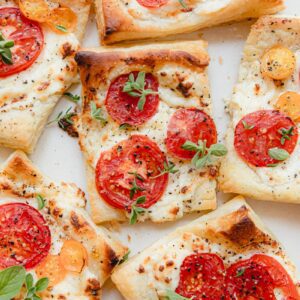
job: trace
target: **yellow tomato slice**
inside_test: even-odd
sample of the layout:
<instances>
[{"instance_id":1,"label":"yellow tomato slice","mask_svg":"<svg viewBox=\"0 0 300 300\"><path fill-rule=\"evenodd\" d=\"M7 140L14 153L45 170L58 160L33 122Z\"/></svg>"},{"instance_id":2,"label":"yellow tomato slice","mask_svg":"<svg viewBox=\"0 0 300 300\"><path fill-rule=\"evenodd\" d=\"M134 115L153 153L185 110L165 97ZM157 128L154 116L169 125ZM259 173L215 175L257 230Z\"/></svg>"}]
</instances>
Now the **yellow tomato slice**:
<instances>
[{"instance_id":1,"label":"yellow tomato slice","mask_svg":"<svg viewBox=\"0 0 300 300\"><path fill-rule=\"evenodd\" d=\"M267 51L263 56L261 60L261 71L263 75L271 78L277 80L283 80L289 78L294 72L296 65L296 60L295 56L293 52L287 48L282 46L276 46Z\"/></svg>"},{"instance_id":2,"label":"yellow tomato slice","mask_svg":"<svg viewBox=\"0 0 300 300\"><path fill-rule=\"evenodd\" d=\"M275 105L276 108L291 117L292 120L296 122L300 122L300 94L298 93L289 91L282 94Z\"/></svg>"},{"instance_id":3,"label":"yellow tomato slice","mask_svg":"<svg viewBox=\"0 0 300 300\"><path fill-rule=\"evenodd\" d=\"M83 269L87 262L87 252L83 245L79 242L74 240L69 240L64 242L60 255L61 263L67 271L73 272L80 273Z\"/></svg>"},{"instance_id":4,"label":"yellow tomato slice","mask_svg":"<svg viewBox=\"0 0 300 300\"><path fill-rule=\"evenodd\" d=\"M60 7L52 10L49 19L48 18L47 23L51 28L53 31L60 33L66 33L74 31L75 28L77 24L77 16L70 8L66 7Z\"/></svg>"},{"instance_id":5,"label":"yellow tomato slice","mask_svg":"<svg viewBox=\"0 0 300 300\"><path fill-rule=\"evenodd\" d=\"M50 9L47 3L43 0L19 0L19 7L21 11L28 19L33 20L39 22L46 22L49 17L50 13Z\"/></svg>"},{"instance_id":6,"label":"yellow tomato slice","mask_svg":"<svg viewBox=\"0 0 300 300\"><path fill-rule=\"evenodd\" d=\"M36 273L38 278L48 277L49 281L49 286L54 286L60 282L64 279L67 273L67 272L64 267L59 256L57 255L48 255L44 261L36 268Z\"/></svg>"}]
</instances>

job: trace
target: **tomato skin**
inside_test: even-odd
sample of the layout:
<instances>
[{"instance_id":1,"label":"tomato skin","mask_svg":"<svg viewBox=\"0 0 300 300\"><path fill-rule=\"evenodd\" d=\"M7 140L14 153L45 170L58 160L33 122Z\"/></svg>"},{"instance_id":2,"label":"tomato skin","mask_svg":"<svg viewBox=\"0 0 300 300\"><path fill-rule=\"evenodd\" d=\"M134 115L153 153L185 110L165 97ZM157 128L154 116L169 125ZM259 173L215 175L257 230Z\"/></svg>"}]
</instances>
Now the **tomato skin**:
<instances>
[{"instance_id":1,"label":"tomato skin","mask_svg":"<svg viewBox=\"0 0 300 300\"><path fill-rule=\"evenodd\" d=\"M206 253L196 254L186 257L181 266L180 271L180 280L175 292L184 297L197 300L203 299L214 300L218 300L222 299L224 293L225 279L225 267L222 260L219 256L215 254Z\"/></svg>"},{"instance_id":2,"label":"tomato skin","mask_svg":"<svg viewBox=\"0 0 300 300\"><path fill-rule=\"evenodd\" d=\"M268 155L268 150L272 148L280 148L285 150L291 154L294 150L297 144L298 138L298 130L296 124L287 116L276 110L261 110L249 114L242 118L235 128L235 134L234 143L237 153L248 163L257 167L265 167L271 164L279 163L278 161ZM278 131L282 129L288 129L293 127L293 134L290 138L290 140L286 140L283 146L280 140L282 136ZM245 123L250 126L255 126L251 129L246 129L244 125Z\"/></svg>"},{"instance_id":3,"label":"tomato skin","mask_svg":"<svg viewBox=\"0 0 300 300\"><path fill-rule=\"evenodd\" d=\"M135 126L144 124L148 120L154 115L156 114L158 108L159 102L159 96L156 94L151 94L146 96L146 100L143 111L138 110L138 106L139 98L131 96L124 92L123 91L125 84L128 80L131 73L128 74L124 74L116 78L111 84L108 90L105 102L106 107L109 114L118 124L127 124ZM150 73L146 73L145 80L145 89L150 89L157 93L159 84L157 79ZM132 72L136 80L139 72Z\"/></svg>"},{"instance_id":4,"label":"tomato skin","mask_svg":"<svg viewBox=\"0 0 300 300\"><path fill-rule=\"evenodd\" d=\"M12 57L13 65L6 65L0 58L0 77L6 77L18 73L27 69L34 63L42 51L44 44L44 38L42 30L39 24L26 18L26 17L22 15L20 9L13 7L2 7L0 10L0 29L5 39L14 41L15 45L11 50L12 52Z\"/></svg>"},{"instance_id":5,"label":"tomato skin","mask_svg":"<svg viewBox=\"0 0 300 300\"><path fill-rule=\"evenodd\" d=\"M96 185L99 195L110 205L116 208L130 211L132 203L139 197L146 196L146 203L139 205L144 208L148 208L155 204L160 199L164 193L168 183L168 173L156 178L151 178L160 174L164 168L165 156L154 142L147 137L142 135L133 135L128 139L123 141L116 145L111 149L102 153L98 161L96 168ZM137 184L143 191L137 191L131 199L129 194L135 178ZM139 173L139 179L132 174L128 173Z\"/></svg>"},{"instance_id":6,"label":"tomato skin","mask_svg":"<svg viewBox=\"0 0 300 300\"><path fill-rule=\"evenodd\" d=\"M162 6L163 6L168 3L169 0L137 0L138 3L143 6L149 8L158 8Z\"/></svg>"},{"instance_id":7,"label":"tomato skin","mask_svg":"<svg viewBox=\"0 0 300 300\"><path fill-rule=\"evenodd\" d=\"M238 262L232 265L227 269L226 282L226 300L234 299L238 300L247 299L252 300L257 299L272 300L276 300L274 289L281 289L285 296L285 299L292 300L299 300L300 298L296 288L293 282L288 274L281 264L271 257L263 254L256 254L249 259Z\"/></svg>"},{"instance_id":8,"label":"tomato skin","mask_svg":"<svg viewBox=\"0 0 300 300\"><path fill-rule=\"evenodd\" d=\"M198 109L194 108L183 108L176 111L173 115L169 123L168 128L166 141L166 145L168 152L174 156L180 159L192 159L196 152L182 149L183 144L187 141L193 142L197 144L199 140L206 140L206 144L208 148L213 144L217 143L217 132L215 124L212 118L204 112Z\"/></svg>"},{"instance_id":9,"label":"tomato skin","mask_svg":"<svg viewBox=\"0 0 300 300\"><path fill-rule=\"evenodd\" d=\"M27 269L32 269L42 261L48 254L51 244L51 234L49 228L40 212L34 208L26 204L18 203L8 203L0 206L0 268L5 268L17 265L22 265Z\"/></svg>"}]
</instances>

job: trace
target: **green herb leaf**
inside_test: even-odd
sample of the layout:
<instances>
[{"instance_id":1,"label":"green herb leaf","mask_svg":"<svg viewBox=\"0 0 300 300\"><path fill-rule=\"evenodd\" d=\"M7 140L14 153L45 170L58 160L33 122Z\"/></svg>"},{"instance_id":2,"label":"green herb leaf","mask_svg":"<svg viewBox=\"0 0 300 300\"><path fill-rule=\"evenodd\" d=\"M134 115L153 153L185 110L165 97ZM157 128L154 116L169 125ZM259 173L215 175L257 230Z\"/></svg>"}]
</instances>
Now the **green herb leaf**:
<instances>
[{"instance_id":1,"label":"green herb leaf","mask_svg":"<svg viewBox=\"0 0 300 300\"><path fill-rule=\"evenodd\" d=\"M30 290L33 286L33 278L32 274L28 273L26 276L26 277L25 281L27 290Z\"/></svg>"},{"instance_id":2,"label":"green herb leaf","mask_svg":"<svg viewBox=\"0 0 300 300\"><path fill-rule=\"evenodd\" d=\"M277 148L272 148L268 150L268 155L272 158L279 161L283 161L289 158L290 155L289 154L286 150L279 148L275 147Z\"/></svg>"},{"instance_id":3,"label":"green herb leaf","mask_svg":"<svg viewBox=\"0 0 300 300\"><path fill-rule=\"evenodd\" d=\"M292 126L288 129L283 128L278 130L279 134L283 135L282 136L280 140L281 144L284 145L286 140L291 140L291 136L292 136L295 134L293 133L294 127Z\"/></svg>"},{"instance_id":4,"label":"green herb leaf","mask_svg":"<svg viewBox=\"0 0 300 300\"><path fill-rule=\"evenodd\" d=\"M167 173L172 174L174 174L178 172L180 170L176 169L175 168L175 164L172 162L164 162L164 169L159 171L161 173L156 176L150 177L153 179L157 178Z\"/></svg>"},{"instance_id":5,"label":"green herb leaf","mask_svg":"<svg viewBox=\"0 0 300 300\"><path fill-rule=\"evenodd\" d=\"M267 167L276 167L280 164L277 163L273 163L275 164L268 164Z\"/></svg>"},{"instance_id":6,"label":"green herb leaf","mask_svg":"<svg viewBox=\"0 0 300 300\"><path fill-rule=\"evenodd\" d=\"M107 124L107 120L103 117L101 108L97 108L97 106L95 102L91 102L90 105L91 113L91 117L96 120L101 121L103 125L106 125Z\"/></svg>"},{"instance_id":7,"label":"green herb leaf","mask_svg":"<svg viewBox=\"0 0 300 300\"><path fill-rule=\"evenodd\" d=\"M130 249L123 257L119 262L118 265L119 265L125 262L129 259L130 251Z\"/></svg>"},{"instance_id":8,"label":"green herb leaf","mask_svg":"<svg viewBox=\"0 0 300 300\"><path fill-rule=\"evenodd\" d=\"M119 129L123 130L127 130L127 129L131 128L131 125L126 123L124 123L120 125L119 128Z\"/></svg>"},{"instance_id":9,"label":"green herb leaf","mask_svg":"<svg viewBox=\"0 0 300 300\"><path fill-rule=\"evenodd\" d=\"M146 202L146 197L144 196L142 196L138 198L137 199L132 205L131 208L130 220L130 224L132 225L136 224L137 220L139 214L144 213L146 210L144 208L136 206L139 204L142 204Z\"/></svg>"},{"instance_id":10,"label":"green herb leaf","mask_svg":"<svg viewBox=\"0 0 300 300\"><path fill-rule=\"evenodd\" d=\"M132 186L130 190L130 199L133 199L134 195L139 191L144 191L145 189L141 187L137 184L136 179L138 179L142 181L143 181L143 179L140 175L135 172L136 173L128 172L130 174L135 176L133 182L132 181Z\"/></svg>"},{"instance_id":11,"label":"green herb leaf","mask_svg":"<svg viewBox=\"0 0 300 300\"><path fill-rule=\"evenodd\" d=\"M65 33L68 33L68 30L66 29L67 28L61 25L57 25L55 26L56 28L57 29Z\"/></svg>"},{"instance_id":12,"label":"green herb leaf","mask_svg":"<svg viewBox=\"0 0 300 300\"><path fill-rule=\"evenodd\" d=\"M178 0L178 1L184 9L187 9L188 8L184 0Z\"/></svg>"},{"instance_id":13,"label":"green herb leaf","mask_svg":"<svg viewBox=\"0 0 300 300\"><path fill-rule=\"evenodd\" d=\"M190 141L186 141L181 147L182 149L190 151L197 151L199 150L199 146L196 144Z\"/></svg>"},{"instance_id":14,"label":"green herb leaf","mask_svg":"<svg viewBox=\"0 0 300 300\"><path fill-rule=\"evenodd\" d=\"M44 196L38 195L36 197L38 204L38 210L42 210L44 208L45 204L45 199L42 197Z\"/></svg>"},{"instance_id":15,"label":"green herb leaf","mask_svg":"<svg viewBox=\"0 0 300 300\"><path fill-rule=\"evenodd\" d=\"M68 97L71 101L77 104L78 104L80 100L80 96L78 95L73 95L73 94L69 92L65 92L67 93L64 93L64 96Z\"/></svg>"},{"instance_id":16,"label":"green herb leaf","mask_svg":"<svg viewBox=\"0 0 300 300\"><path fill-rule=\"evenodd\" d=\"M240 270L239 268L235 277L241 277L245 272L245 268L241 268Z\"/></svg>"},{"instance_id":17,"label":"green herb leaf","mask_svg":"<svg viewBox=\"0 0 300 300\"><path fill-rule=\"evenodd\" d=\"M248 124L244 119L242 122L242 123L244 127L246 130L250 130L254 128L255 126L256 125L252 125Z\"/></svg>"},{"instance_id":18,"label":"green herb leaf","mask_svg":"<svg viewBox=\"0 0 300 300\"><path fill-rule=\"evenodd\" d=\"M170 300L191 300L188 298L186 298L182 296L171 290L167 290L166 293L167 299Z\"/></svg>"},{"instance_id":19,"label":"green herb leaf","mask_svg":"<svg viewBox=\"0 0 300 300\"><path fill-rule=\"evenodd\" d=\"M222 144L213 144L209 149L210 154L214 156L220 157L225 156L228 152L227 148Z\"/></svg>"},{"instance_id":20,"label":"green herb leaf","mask_svg":"<svg viewBox=\"0 0 300 300\"><path fill-rule=\"evenodd\" d=\"M67 112L60 112L55 119L48 122L47 125L52 125L50 124L57 123L61 129L66 129L66 124L73 125L74 123L72 119L73 116L75 116L75 112L70 110L72 110L72 107L70 107L65 111Z\"/></svg>"},{"instance_id":21,"label":"green herb leaf","mask_svg":"<svg viewBox=\"0 0 300 300\"><path fill-rule=\"evenodd\" d=\"M0 299L3 300L9 300L19 294L22 287L25 281L26 273L25 268L21 266L15 266L5 269L0 272Z\"/></svg>"},{"instance_id":22,"label":"green herb leaf","mask_svg":"<svg viewBox=\"0 0 300 300\"><path fill-rule=\"evenodd\" d=\"M12 65L13 63L12 59L12 55L11 48L14 47L15 44L13 40L5 40L3 36L2 32L0 32L0 55L2 59L3 62L8 65Z\"/></svg>"},{"instance_id":23,"label":"green herb leaf","mask_svg":"<svg viewBox=\"0 0 300 300\"><path fill-rule=\"evenodd\" d=\"M146 73L144 72L139 72L135 81L133 73L130 74L128 80L125 84L123 88L123 91L133 97L139 98L139 100L137 106L140 111L143 111L146 102L146 98L148 95L152 95L159 94L151 89L145 89L146 81L145 82Z\"/></svg>"},{"instance_id":24,"label":"green herb leaf","mask_svg":"<svg viewBox=\"0 0 300 300\"><path fill-rule=\"evenodd\" d=\"M35 286L36 290L36 292L40 292L45 290L48 287L49 283L49 279L45 277L46 278L42 278L38 280Z\"/></svg>"}]
</instances>

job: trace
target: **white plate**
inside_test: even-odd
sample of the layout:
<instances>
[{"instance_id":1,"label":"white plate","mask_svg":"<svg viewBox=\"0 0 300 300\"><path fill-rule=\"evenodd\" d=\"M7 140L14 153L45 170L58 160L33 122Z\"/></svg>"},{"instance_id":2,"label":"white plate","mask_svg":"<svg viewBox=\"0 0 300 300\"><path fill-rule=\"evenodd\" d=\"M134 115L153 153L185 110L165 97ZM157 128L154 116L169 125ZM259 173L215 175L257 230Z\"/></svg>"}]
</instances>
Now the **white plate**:
<instances>
[{"instance_id":1,"label":"white plate","mask_svg":"<svg viewBox=\"0 0 300 300\"><path fill-rule=\"evenodd\" d=\"M253 20L241 23L220 26L203 31L203 38L209 42L209 50L211 61L209 72L212 96L214 107L214 116L222 139L227 126L228 117L224 110L224 100L231 97L232 90L237 78L238 69L243 47ZM31 157L35 164L52 179L75 183L84 190L86 189L82 156L76 139L71 138L57 127L46 128L39 142L35 152ZM281 204L269 202L255 201L248 201L258 214L284 245L289 255L300 271L300 240L299 236L300 228L300 205ZM131 248L131 254L137 253L177 227L197 218L196 213L177 222L163 225L154 225L150 223L134 226L124 225L119 233L121 240ZM86 35L84 46L98 46L98 39L95 21L91 19ZM105 286L103 300L119 300L123 299L109 281ZM286 0L287 9L282 13L293 15L300 15L300 5L299 0ZM52 118L56 117L59 112L73 105L66 100L62 100L53 113ZM1 148L0 153L1 162L5 160L12 151ZM219 194L220 203L230 196ZM199 32L190 36L199 38ZM79 87L74 87L74 91L79 92Z\"/></svg>"}]
</instances>

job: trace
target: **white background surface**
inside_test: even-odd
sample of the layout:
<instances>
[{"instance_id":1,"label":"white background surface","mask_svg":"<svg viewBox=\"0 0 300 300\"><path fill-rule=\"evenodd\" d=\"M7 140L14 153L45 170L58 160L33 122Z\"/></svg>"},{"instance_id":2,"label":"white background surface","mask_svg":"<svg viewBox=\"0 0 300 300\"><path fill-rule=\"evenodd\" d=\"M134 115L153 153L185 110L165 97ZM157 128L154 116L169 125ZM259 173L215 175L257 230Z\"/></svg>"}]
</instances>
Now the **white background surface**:
<instances>
[{"instance_id":1,"label":"white background surface","mask_svg":"<svg viewBox=\"0 0 300 300\"><path fill-rule=\"evenodd\" d=\"M209 73L214 110L214 117L218 127L220 140L222 139L227 126L228 117L224 110L224 100L231 97L233 86L236 81L243 47L253 21L248 21L241 23L221 26L201 31L203 34L202 38L209 42L209 53L211 57L211 63L209 69ZM74 182L85 191L86 187L82 156L76 139L71 138L57 127L53 126L46 128L31 159L42 171L54 180L70 182ZM282 204L259 201L249 201L249 203L263 220L279 239L285 247L289 255L300 271L300 205ZM132 255L150 245L155 241L177 227L198 217L195 213L173 224L159 225L154 225L150 223L140 224L135 226L123 225L118 234L123 242L130 247ZM91 19L86 35L84 46L98 46L98 39L95 22ZM124 299L116 292L112 283L108 282L105 286L103 300L117 300ZM300 15L300 0L286 0L287 9L282 13L292 15ZM55 118L59 112L73 105L64 98L60 103L51 117ZM5 160L12 151L1 148L0 153L1 162ZM219 194L219 202L229 199L228 195ZM79 94L79 86L72 89ZM192 37L199 37L199 33L195 33Z\"/></svg>"}]
</instances>

